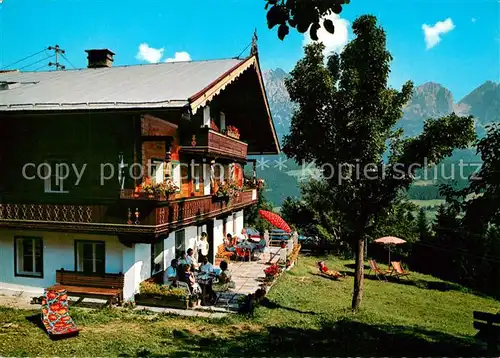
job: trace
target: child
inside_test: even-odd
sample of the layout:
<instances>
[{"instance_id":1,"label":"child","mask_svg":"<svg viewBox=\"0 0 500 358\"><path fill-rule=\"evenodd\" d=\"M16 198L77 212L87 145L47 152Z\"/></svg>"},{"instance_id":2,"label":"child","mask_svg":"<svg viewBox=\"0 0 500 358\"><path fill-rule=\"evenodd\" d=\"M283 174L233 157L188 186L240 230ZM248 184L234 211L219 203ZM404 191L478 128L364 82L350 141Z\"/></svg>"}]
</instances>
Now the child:
<instances>
[{"instance_id":1,"label":"child","mask_svg":"<svg viewBox=\"0 0 500 358\"><path fill-rule=\"evenodd\" d=\"M318 261L318 266L321 272L322 273L331 277L336 278L344 277L346 276L337 271L329 270L326 266L324 261L320 261L319 263Z\"/></svg>"}]
</instances>

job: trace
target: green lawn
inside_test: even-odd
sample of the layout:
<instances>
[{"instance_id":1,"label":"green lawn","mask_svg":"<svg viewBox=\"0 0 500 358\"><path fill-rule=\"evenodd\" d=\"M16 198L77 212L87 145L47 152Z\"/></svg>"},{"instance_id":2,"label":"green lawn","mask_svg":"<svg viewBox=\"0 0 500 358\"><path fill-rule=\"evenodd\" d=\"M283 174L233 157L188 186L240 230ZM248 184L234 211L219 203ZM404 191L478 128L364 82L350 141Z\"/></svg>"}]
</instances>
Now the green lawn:
<instances>
[{"instance_id":1,"label":"green lawn","mask_svg":"<svg viewBox=\"0 0 500 358\"><path fill-rule=\"evenodd\" d=\"M361 311L355 314L349 310L353 281L352 275L339 282L316 275L315 263L318 257L301 257L298 264L292 271L285 273L271 290L266 305L258 308L252 318L236 315L215 321L118 310L89 311L72 308L71 314L82 329L79 337L53 342L36 326L25 318L39 312L0 308L0 356L40 355L79 356L130 356L165 355L177 357L194 356L209 357L232 356L274 356L417 355L425 356L460 355L484 355L482 348L473 338L472 312L476 310L495 312L500 310L500 302L470 292L457 285L444 282L425 275L413 274L408 282L380 282L369 277L365 281L365 293ZM326 266L352 274L351 262L329 258Z\"/></svg>"}]
</instances>

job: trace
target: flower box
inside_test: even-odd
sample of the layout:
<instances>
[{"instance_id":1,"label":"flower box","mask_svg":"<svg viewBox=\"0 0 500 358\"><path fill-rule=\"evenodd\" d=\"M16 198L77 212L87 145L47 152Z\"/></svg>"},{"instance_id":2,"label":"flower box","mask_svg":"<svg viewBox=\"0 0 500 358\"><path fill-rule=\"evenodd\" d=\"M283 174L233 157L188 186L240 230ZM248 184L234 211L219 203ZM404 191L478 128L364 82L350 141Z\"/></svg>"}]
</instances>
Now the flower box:
<instances>
[{"instance_id":1,"label":"flower box","mask_svg":"<svg viewBox=\"0 0 500 358\"><path fill-rule=\"evenodd\" d=\"M169 296L165 296L148 294L135 294L135 301L137 305L142 305L158 307L163 307L184 309L188 309L190 305L190 301L188 296L184 297Z\"/></svg>"}]
</instances>

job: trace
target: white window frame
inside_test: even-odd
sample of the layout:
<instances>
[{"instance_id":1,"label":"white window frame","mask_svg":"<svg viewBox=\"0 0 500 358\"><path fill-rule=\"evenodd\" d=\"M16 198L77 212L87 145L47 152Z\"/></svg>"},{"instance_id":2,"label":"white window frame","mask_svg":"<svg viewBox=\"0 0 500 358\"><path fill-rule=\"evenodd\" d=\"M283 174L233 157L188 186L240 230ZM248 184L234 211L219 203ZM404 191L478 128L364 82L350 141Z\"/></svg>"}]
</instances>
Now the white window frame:
<instances>
[{"instance_id":1,"label":"white window frame","mask_svg":"<svg viewBox=\"0 0 500 358\"><path fill-rule=\"evenodd\" d=\"M202 164L198 163L196 163L193 159L191 162L191 175L194 186L194 191L198 193L201 189L201 181L200 179L202 171Z\"/></svg>"},{"instance_id":2,"label":"white window frame","mask_svg":"<svg viewBox=\"0 0 500 358\"><path fill-rule=\"evenodd\" d=\"M176 193L180 193L182 184L181 181L181 167L180 162L172 162L172 178L175 185L179 188Z\"/></svg>"},{"instance_id":3,"label":"white window frame","mask_svg":"<svg viewBox=\"0 0 500 358\"><path fill-rule=\"evenodd\" d=\"M160 239L156 242L151 244L152 260L152 266L151 270L153 275L166 269L165 265L164 254L164 240ZM155 270L156 263L157 264L161 265L160 266L159 270ZM161 250L160 252L155 251L158 249L162 249Z\"/></svg>"},{"instance_id":4,"label":"white window frame","mask_svg":"<svg viewBox=\"0 0 500 358\"><path fill-rule=\"evenodd\" d=\"M64 180L59 178L58 177L57 169L60 168L56 165L63 163L60 161L45 161L45 164L49 165L51 169L51 177L44 180L44 192L48 193L65 194L70 192L64 189ZM48 173L47 172L46 166L43 166L43 177L46 177ZM52 182L55 181L55 185L57 189L52 189Z\"/></svg>"},{"instance_id":5,"label":"white window frame","mask_svg":"<svg viewBox=\"0 0 500 358\"><path fill-rule=\"evenodd\" d=\"M15 249L16 260L15 275L18 276L27 276L35 278L43 278L43 239L40 237L17 236L14 238L16 251ZM23 265L24 261L24 255L23 251L24 248L21 242L31 239L32 249L32 260L33 272L25 271L21 269ZM36 254L35 247L38 240L40 243L40 259L42 262L42 271L37 273L36 268Z\"/></svg>"},{"instance_id":6,"label":"white window frame","mask_svg":"<svg viewBox=\"0 0 500 358\"><path fill-rule=\"evenodd\" d=\"M165 162L161 160L157 159L152 159L150 162L150 172L152 181L156 184L163 183L165 180Z\"/></svg>"}]
</instances>

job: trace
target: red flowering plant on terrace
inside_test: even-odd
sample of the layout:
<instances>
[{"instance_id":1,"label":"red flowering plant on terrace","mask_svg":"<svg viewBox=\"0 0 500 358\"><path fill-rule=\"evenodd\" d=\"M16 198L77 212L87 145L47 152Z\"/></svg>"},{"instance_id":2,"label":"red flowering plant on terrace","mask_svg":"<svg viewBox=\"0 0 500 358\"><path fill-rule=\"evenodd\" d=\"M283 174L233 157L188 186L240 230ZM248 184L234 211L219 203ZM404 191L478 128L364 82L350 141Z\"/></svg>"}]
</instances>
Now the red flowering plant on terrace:
<instances>
[{"instance_id":1,"label":"red flowering plant on terrace","mask_svg":"<svg viewBox=\"0 0 500 358\"><path fill-rule=\"evenodd\" d=\"M276 264L272 264L271 266L267 267L264 271L264 272L266 275L267 276L274 276L278 275L281 271L281 268Z\"/></svg>"}]
</instances>

